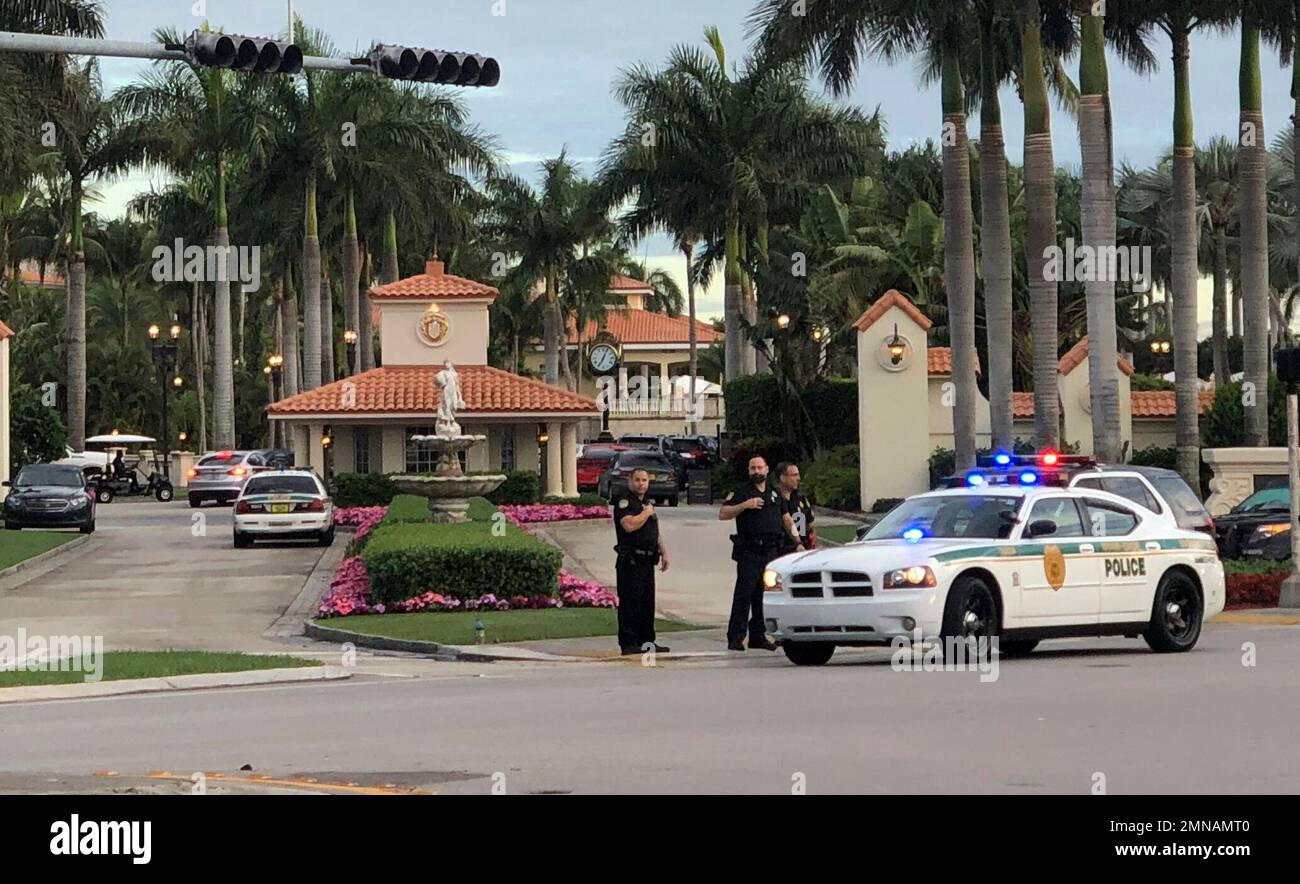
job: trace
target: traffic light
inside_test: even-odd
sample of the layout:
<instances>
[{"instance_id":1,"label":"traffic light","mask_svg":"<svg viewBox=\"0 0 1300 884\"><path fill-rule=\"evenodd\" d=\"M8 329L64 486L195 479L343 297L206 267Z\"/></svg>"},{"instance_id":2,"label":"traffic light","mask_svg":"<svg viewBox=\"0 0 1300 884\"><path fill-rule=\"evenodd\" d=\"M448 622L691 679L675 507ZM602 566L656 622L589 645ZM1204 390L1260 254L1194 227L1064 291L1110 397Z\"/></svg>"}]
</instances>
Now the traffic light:
<instances>
[{"instance_id":1,"label":"traffic light","mask_svg":"<svg viewBox=\"0 0 1300 884\"><path fill-rule=\"evenodd\" d=\"M291 42L195 30L184 46L191 63L197 66L227 68L258 73L274 73L295 74L302 71L304 57L300 48Z\"/></svg>"},{"instance_id":2,"label":"traffic light","mask_svg":"<svg viewBox=\"0 0 1300 884\"><path fill-rule=\"evenodd\" d=\"M462 86L496 87L500 80L500 65L496 59L476 54L389 45L375 45L368 56L371 67L382 76L394 79Z\"/></svg>"}]
</instances>

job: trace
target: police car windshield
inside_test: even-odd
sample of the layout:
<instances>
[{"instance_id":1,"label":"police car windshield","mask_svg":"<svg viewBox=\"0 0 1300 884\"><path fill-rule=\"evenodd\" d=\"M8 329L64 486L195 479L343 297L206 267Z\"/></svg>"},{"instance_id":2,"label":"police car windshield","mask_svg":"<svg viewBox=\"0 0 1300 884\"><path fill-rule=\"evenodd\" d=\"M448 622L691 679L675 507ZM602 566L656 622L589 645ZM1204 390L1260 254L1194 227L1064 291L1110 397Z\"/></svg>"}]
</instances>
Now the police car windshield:
<instances>
[{"instance_id":1,"label":"police car windshield","mask_svg":"<svg viewBox=\"0 0 1300 884\"><path fill-rule=\"evenodd\" d=\"M1274 510L1283 511L1288 511L1290 507L1290 491L1288 487L1283 486L1259 491L1249 497L1235 508L1233 512L1266 511Z\"/></svg>"},{"instance_id":2,"label":"police car windshield","mask_svg":"<svg viewBox=\"0 0 1300 884\"><path fill-rule=\"evenodd\" d=\"M245 487L244 495L259 494L294 493L318 495L319 491L314 478L306 475L300 476L278 476L256 477L249 481Z\"/></svg>"},{"instance_id":3,"label":"police car windshield","mask_svg":"<svg viewBox=\"0 0 1300 884\"><path fill-rule=\"evenodd\" d=\"M965 539L1006 539L1009 535L1022 499L1016 496L968 495L937 495L914 498L903 503L887 514L863 539L867 541L903 538L913 540L932 538Z\"/></svg>"}]
</instances>

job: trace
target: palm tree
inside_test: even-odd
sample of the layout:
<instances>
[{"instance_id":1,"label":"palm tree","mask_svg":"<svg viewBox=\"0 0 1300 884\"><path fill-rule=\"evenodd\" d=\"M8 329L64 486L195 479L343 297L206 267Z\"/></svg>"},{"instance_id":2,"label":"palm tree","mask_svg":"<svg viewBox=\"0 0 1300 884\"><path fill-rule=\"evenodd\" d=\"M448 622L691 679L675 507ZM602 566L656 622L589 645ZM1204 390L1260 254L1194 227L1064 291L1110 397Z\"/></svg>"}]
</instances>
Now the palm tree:
<instances>
[{"instance_id":1,"label":"palm tree","mask_svg":"<svg viewBox=\"0 0 1300 884\"><path fill-rule=\"evenodd\" d=\"M1244 295L1244 378L1256 395L1247 401L1245 437L1247 446L1266 446L1268 442L1267 394L1269 374L1269 281L1267 207L1268 154L1265 137L1260 66L1261 23L1265 18L1263 5L1246 0L1240 6L1241 49L1239 79L1240 119L1238 156L1240 201L1239 212L1241 285Z\"/></svg>"},{"instance_id":2,"label":"palm tree","mask_svg":"<svg viewBox=\"0 0 1300 884\"><path fill-rule=\"evenodd\" d=\"M628 111L628 127L609 151L603 171L616 181L611 187L615 200L633 194L649 202L642 216L651 226L671 220L669 196L679 201L685 187L695 187L699 213L686 230L719 243L717 258L724 266L727 379L747 374L755 352L744 344L744 329L753 326L752 278L744 271L747 263L766 262L767 232L774 210L795 205L807 183L863 173L867 123L857 110L835 108L812 97L800 64L750 56L734 71L728 71L725 48L716 27L705 30L707 51L688 46L675 47L662 70L639 66L623 71L614 91Z\"/></svg>"},{"instance_id":3,"label":"palm tree","mask_svg":"<svg viewBox=\"0 0 1300 884\"><path fill-rule=\"evenodd\" d=\"M157 62L136 82L120 88L114 98L131 120L136 132L151 132L162 144L146 153L147 159L167 166L182 175L206 166L214 175L211 210L215 218L214 245L224 251L230 247L227 194L231 164L241 147L248 144L247 117L230 89L234 73L225 69L184 66L178 69L173 62ZM214 283L213 326L213 387L214 445L219 448L233 448L236 442L230 285L222 273ZM184 36L170 28L156 31L154 37L158 43L183 44Z\"/></svg>"}]
</instances>

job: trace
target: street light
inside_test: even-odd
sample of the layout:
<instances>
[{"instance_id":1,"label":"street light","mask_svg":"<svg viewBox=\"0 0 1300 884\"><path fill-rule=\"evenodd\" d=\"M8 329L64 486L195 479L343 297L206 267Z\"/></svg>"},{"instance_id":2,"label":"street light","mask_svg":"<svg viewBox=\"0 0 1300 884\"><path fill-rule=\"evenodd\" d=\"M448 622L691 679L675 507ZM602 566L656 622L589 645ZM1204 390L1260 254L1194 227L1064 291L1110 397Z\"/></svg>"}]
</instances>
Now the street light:
<instances>
[{"instance_id":1,"label":"street light","mask_svg":"<svg viewBox=\"0 0 1300 884\"><path fill-rule=\"evenodd\" d=\"M181 326L175 323L170 326L167 340L161 339L161 329L157 323L151 323L148 328L152 357L158 374L162 404L162 438L164 442L163 461L164 477L169 479L170 459L170 436L168 428L168 377L172 378L172 386L179 392L184 382L180 377L174 376L177 361L178 347L178 340L181 334Z\"/></svg>"},{"instance_id":2,"label":"street light","mask_svg":"<svg viewBox=\"0 0 1300 884\"><path fill-rule=\"evenodd\" d=\"M348 374L351 375L355 373L356 352L357 344L359 337L356 331L349 329L344 331L343 337L346 347L346 356L347 360Z\"/></svg>"},{"instance_id":3,"label":"street light","mask_svg":"<svg viewBox=\"0 0 1300 884\"><path fill-rule=\"evenodd\" d=\"M270 378L270 395L272 403L278 401L281 395L280 388L283 371L284 359L283 354L273 353L268 358L264 371ZM272 447L279 447L277 436L277 427L275 422L270 422Z\"/></svg>"}]
</instances>

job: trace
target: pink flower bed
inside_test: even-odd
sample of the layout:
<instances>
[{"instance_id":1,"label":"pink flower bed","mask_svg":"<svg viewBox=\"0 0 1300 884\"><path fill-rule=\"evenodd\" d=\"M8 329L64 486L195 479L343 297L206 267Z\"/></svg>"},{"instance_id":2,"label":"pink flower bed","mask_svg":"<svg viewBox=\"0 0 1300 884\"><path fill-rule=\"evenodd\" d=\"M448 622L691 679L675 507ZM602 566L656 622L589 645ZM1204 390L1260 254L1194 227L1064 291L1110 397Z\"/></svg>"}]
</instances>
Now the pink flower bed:
<instances>
[{"instance_id":1,"label":"pink flower bed","mask_svg":"<svg viewBox=\"0 0 1300 884\"><path fill-rule=\"evenodd\" d=\"M598 582L582 580L561 569L559 580L560 588L557 597L526 597L500 598L492 594L469 600L450 598L432 591L390 606L372 603L370 582L361 556L344 558L319 604L318 615L323 618L391 612L509 610L579 607L615 608L618 604L617 595ZM520 528L530 523L580 519L610 518L609 511L602 507L581 507L570 505L542 505L538 506L505 506L499 507L510 521ZM335 524L356 526L356 539L364 538L384 518L386 507L335 509Z\"/></svg>"},{"instance_id":2,"label":"pink flower bed","mask_svg":"<svg viewBox=\"0 0 1300 884\"><path fill-rule=\"evenodd\" d=\"M538 505L505 505L498 507L513 524L521 527L526 524L589 519L607 519L611 517L609 509L603 506L581 506L570 504L540 504Z\"/></svg>"}]
</instances>

